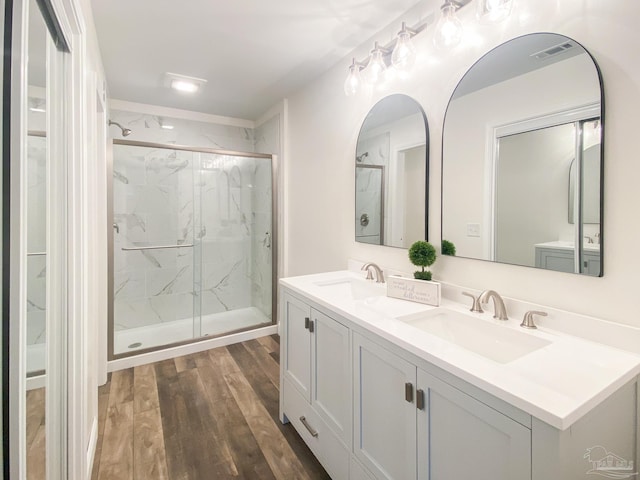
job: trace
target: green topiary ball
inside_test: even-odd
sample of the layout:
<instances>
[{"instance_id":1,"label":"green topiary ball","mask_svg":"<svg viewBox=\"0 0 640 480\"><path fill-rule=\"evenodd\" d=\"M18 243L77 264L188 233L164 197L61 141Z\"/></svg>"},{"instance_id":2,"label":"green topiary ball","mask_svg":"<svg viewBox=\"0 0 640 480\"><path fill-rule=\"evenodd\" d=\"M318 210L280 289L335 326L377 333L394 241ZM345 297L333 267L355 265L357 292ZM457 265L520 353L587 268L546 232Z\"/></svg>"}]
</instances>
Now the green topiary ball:
<instances>
[{"instance_id":1,"label":"green topiary ball","mask_svg":"<svg viewBox=\"0 0 640 480\"><path fill-rule=\"evenodd\" d=\"M429 242L423 241L417 241L409 248L409 259L415 266L427 267L433 264L436 260L436 249Z\"/></svg>"},{"instance_id":2,"label":"green topiary ball","mask_svg":"<svg viewBox=\"0 0 640 480\"><path fill-rule=\"evenodd\" d=\"M441 249L442 254L444 255L455 256L456 254L456 249L454 244L450 241L446 240L442 240Z\"/></svg>"}]
</instances>

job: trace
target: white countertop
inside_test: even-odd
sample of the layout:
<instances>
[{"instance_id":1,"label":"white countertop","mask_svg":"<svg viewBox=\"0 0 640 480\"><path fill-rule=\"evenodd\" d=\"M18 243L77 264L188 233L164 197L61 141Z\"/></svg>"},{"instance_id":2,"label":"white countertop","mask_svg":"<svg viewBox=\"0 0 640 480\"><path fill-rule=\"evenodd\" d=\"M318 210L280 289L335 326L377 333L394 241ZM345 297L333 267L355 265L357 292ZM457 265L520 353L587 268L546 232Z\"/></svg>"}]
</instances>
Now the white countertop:
<instances>
[{"instance_id":1,"label":"white countertop","mask_svg":"<svg viewBox=\"0 0 640 480\"><path fill-rule=\"evenodd\" d=\"M560 430L566 429L618 389L640 373L640 355L542 327L537 330L525 330L519 326L520 320L513 318L503 321L493 319L491 313L471 313L466 306L446 299L442 300L441 306L477 317L479 321L489 322L550 341L548 345L509 363L498 363L404 323L398 317L435 308L429 306L384 296L384 285L380 285L380 295L356 300L317 284L345 278L364 278L360 273L341 271L280 279L281 285L309 299L438 367L503 400Z\"/></svg>"},{"instance_id":2,"label":"white countertop","mask_svg":"<svg viewBox=\"0 0 640 480\"><path fill-rule=\"evenodd\" d=\"M565 250L574 250L575 246L574 242L568 241L563 241L559 240L557 241L553 241L536 244L535 243L534 247L547 248L551 248ZM585 242L582 247L586 250L600 251L600 245L596 243L589 243Z\"/></svg>"}]
</instances>

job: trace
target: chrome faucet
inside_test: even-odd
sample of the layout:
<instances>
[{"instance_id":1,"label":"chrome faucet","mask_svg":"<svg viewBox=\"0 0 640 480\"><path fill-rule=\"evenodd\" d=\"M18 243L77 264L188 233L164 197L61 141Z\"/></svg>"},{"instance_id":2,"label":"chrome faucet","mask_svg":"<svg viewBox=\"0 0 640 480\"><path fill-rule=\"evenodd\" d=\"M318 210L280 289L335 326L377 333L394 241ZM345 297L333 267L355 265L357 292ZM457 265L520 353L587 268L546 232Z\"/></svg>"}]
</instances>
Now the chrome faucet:
<instances>
[{"instance_id":1,"label":"chrome faucet","mask_svg":"<svg viewBox=\"0 0 640 480\"><path fill-rule=\"evenodd\" d=\"M479 303L484 304L488 303L489 299L492 298L494 306L494 316L492 317L502 320L508 320L508 317L503 299L496 291L492 290L486 290L482 292L478 299Z\"/></svg>"},{"instance_id":2,"label":"chrome faucet","mask_svg":"<svg viewBox=\"0 0 640 480\"><path fill-rule=\"evenodd\" d=\"M376 280L377 283L384 283L385 281L384 277L383 272L375 263L369 262L364 265L361 269L363 271L367 271L366 280L373 280L374 278L372 272L372 268L375 272Z\"/></svg>"}]
</instances>

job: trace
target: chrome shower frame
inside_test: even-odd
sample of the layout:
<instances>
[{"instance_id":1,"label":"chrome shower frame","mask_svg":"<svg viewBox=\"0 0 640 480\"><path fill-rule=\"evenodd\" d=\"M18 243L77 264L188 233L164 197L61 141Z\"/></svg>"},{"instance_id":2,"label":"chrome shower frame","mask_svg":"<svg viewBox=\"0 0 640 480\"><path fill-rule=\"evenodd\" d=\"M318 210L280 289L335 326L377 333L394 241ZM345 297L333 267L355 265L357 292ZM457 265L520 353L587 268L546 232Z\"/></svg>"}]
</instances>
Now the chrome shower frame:
<instances>
[{"instance_id":1,"label":"chrome shower frame","mask_svg":"<svg viewBox=\"0 0 640 480\"><path fill-rule=\"evenodd\" d=\"M278 160L276 155L188 146L119 139L112 139L112 145L118 145L171 150L219 155L265 159L271 159L272 191L271 232L272 268L272 312L271 325L277 325L278 267L279 263L278 256L278 197L277 182L279 173L278 168ZM149 348L141 349L130 352L115 354L114 349L114 241L113 228L114 222L113 199L113 153L107 158L107 216L108 246L108 289L107 360L111 361L164 350L170 348L202 342L256 329L256 327L243 328L216 335L211 335Z\"/></svg>"}]
</instances>

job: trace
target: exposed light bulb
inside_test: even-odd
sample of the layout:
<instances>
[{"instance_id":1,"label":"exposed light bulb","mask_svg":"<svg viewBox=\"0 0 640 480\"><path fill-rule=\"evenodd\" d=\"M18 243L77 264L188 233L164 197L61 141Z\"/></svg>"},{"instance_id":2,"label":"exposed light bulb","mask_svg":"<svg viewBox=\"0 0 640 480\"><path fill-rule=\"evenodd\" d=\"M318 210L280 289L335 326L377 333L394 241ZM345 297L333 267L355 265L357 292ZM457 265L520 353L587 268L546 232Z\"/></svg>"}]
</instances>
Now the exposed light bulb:
<instances>
[{"instance_id":1,"label":"exposed light bulb","mask_svg":"<svg viewBox=\"0 0 640 480\"><path fill-rule=\"evenodd\" d=\"M405 23L403 21L401 30L398 34L398 38L396 44L392 53L391 62L394 67L398 72L405 73L411 70L415 62L416 56L416 49L411 38L411 32L406 27Z\"/></svg>"},{"instance_id":2,"label":"exposed light bulb","mask_svg":"<svg viewBox=\"0 0 640 480\"><path fill-rule=\"evenodd\" d=\"M385 78L385 74L387 67L383 57L383 51L376 42L371 53L370 59L365 71L365 81L369 84L374 85L382 82Z\"/></svg>"},{"instance_id":3,"label":"exposed light bulb","mask_svg":"<svg viewBox=\"0 0 640 480\"><path fill-rule=\"evenodd\" d=\"M349 73L346 80L345 79L344 88L345 94L348 96L352 96L356 94L359 90L361 86L362 82L360 71L361 67L354 58L349 68Z\"/></svg>"},{"instance_id":4,"label":"exposed light bulb","mask_svg":"<svg viewBox=\"0 0 640 480\"><path fill-rule=\"evenodd\" d=\"M505 19L510 15L513 3L513 0L478 0L476 15L479 21L483 23L496 23Z\"/></svg>"},{"instance_id":5,"label":"exposed light bulb","mask_svg":"<svg viewBox=\"0 0 640 480\"><path fill-rule=\"evenodd\" d=\"M442 14L437 23L433 39L435 46L440 49L449 49L454 47L459 44L462 38L463 31L463 27L461 22L456 15L456 7L453 3L446 1L441 8Z\"/></svg>"}]
</instances>

